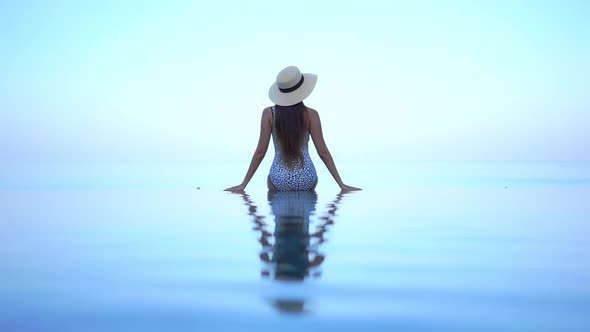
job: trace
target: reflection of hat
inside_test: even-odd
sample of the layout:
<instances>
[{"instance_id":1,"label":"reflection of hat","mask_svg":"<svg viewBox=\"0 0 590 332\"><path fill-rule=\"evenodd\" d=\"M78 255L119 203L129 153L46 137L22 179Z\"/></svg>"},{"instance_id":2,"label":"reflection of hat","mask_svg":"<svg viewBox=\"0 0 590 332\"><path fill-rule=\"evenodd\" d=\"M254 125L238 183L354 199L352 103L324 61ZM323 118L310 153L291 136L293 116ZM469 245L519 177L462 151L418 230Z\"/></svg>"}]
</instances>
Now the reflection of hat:
<instances>
[{"instance_id":1,"label":"reflection of hat","mask_svg":"<svg viewBox=\"0 0 590 332\"><path fill-rule=\"evenodd\" d=\"M305 311L305 300L303 299L278 299L273 302L273 304L278 310L282 312L295 313L301 313Z\"/></svg>"},{"instance_id":2,"label":"reflection of hat","mask_svg":"<svg viewBox=\"0 0 590 332\"><path fill-rule=\"evenodd\" d=\"M283 106L289 106L294 105L302 101L310 95L316 85L317 79L317 75L306 73L302 74L298 68L294 66L289 66L280 71L276 78L276 82L272 84L269 90L269 97L276 105Z\"/></svg>"}]
</instances>

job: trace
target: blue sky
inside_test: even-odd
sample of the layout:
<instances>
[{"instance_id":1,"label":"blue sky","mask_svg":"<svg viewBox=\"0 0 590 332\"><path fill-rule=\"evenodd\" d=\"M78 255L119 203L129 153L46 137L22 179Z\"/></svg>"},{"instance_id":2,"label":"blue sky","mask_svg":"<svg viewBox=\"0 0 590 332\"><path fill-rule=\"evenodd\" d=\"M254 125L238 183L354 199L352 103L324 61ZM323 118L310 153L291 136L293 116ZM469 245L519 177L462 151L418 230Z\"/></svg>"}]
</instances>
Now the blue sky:
<instances>
[{"instance_id":1,"label":"blue sky","mask_svg":"<svg viewBox=\"0 0 590 332\"><path fill-rule=\"evenodd\" d=\"M270 104L266 92L280 69L291 64L319 75L318 86L306 103L320 112L328 145L337 159L480 160L589 160L588 147L590 140L590 61L590 5L585 1L326 1L322 2L230 1L203 2L187 1L86 1L9 1L0 3L0 119L2 159L6 161L157 161L249 159L257 141L260 111Z\"/></svg>"}]
</instances>

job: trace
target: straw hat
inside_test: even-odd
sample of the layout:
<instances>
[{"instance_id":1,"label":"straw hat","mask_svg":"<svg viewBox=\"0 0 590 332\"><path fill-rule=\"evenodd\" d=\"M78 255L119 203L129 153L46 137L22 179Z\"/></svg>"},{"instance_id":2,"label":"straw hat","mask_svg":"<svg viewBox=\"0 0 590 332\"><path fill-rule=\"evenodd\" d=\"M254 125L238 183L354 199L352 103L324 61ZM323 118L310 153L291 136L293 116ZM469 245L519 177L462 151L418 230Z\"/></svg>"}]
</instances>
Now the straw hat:
<instances>
[{"instance_id":1,"label":"straw hat","mask_svg":"<svg viewBox=\"0 0 590 332\"><path fill-rule=\"evenodd\" d=\"M317 75L306 73L302 74L298 68L294 66L289 66L280 71L276 78L276 82L272 84L269 90L269 98L276 104L282 106L290 106L299 103L309 96L315 87L317 80Z\"/></svg>"}]
</instances>

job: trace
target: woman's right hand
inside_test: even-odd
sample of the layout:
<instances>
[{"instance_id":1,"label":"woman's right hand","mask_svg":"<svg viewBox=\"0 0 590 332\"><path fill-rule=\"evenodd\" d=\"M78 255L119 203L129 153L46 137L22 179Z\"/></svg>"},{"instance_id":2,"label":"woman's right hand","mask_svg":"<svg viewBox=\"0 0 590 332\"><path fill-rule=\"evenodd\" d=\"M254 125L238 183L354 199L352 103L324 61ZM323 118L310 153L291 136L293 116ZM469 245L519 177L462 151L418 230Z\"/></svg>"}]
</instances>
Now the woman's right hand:
<instances>
[{"instance_id":1,"label":"woman's right hand","mask_svg":"<svg viewBox=\"0 0 590 332\"><path fill-rule=\"evenodd\" d=\"M342 184L340 187L342 192L357 191L361 190L363 189L359 188Z\"/></svg>"}]
</instances>

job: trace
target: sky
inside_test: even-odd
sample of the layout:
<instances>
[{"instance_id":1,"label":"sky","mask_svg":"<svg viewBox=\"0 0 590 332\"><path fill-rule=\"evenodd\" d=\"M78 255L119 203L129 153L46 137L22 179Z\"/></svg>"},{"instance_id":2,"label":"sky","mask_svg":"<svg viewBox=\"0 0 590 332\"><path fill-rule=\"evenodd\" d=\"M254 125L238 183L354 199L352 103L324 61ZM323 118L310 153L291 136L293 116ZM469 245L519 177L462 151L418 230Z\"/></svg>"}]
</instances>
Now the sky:
<instances>
[{"instance_id":1,"label":"sky","mask_svg":"<svg viewBox=\"0 0 590 332\"><path fill-rule=\"evenodd\" d=\"M319 77L316 88L305 104L319 111L326 141L336 160L589 160L590 124L590 2L584 1L170 1L23 1L1 1L0 5L0 159L4 162L146 162L228 160L249 160L258 140L261 110L271 105L267 91L281 69L292 64Z\"/></svg>"}]
</instances>

